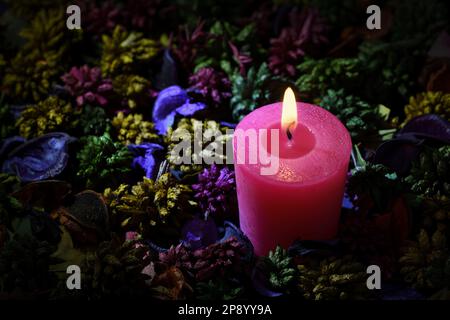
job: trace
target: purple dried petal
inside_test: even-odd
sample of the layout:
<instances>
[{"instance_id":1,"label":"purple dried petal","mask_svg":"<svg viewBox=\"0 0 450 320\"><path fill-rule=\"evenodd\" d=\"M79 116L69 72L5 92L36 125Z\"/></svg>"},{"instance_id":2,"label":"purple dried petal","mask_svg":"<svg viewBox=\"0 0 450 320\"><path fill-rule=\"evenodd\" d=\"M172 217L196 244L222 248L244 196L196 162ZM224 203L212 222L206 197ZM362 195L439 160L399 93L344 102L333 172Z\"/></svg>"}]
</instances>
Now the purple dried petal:
<instances>
[{"instance_id":1,"label":"purple dried petal","mask_svg":"<svg viewBox=\"0 0 450 320\"><path fill-rule=\"evenodd\" d=\"M216 242L218 238L218 231L216 225L212 219L208 219L206 220L198 218L195 218L190 221L186 223L182 230L183 243L187 246L194 250L200 249L205 247Z\"/></svg>"},{"instance_id":2,"label":"purple dried petal","mask_svg":"<svg viewBox=\"0 0 450 320\"><path fill-rule=\"evenodd\" d=\"M157 152L165 149L160 145L153 143L142 143L144 144L136 145L132 144L128 145L128 149L134 154L134 158L132 163L132 167L134 168L138 167L142 168L145 172L147 178L153 178L156 172L157 156Z\"/></svg>"},{"instance_id":3,"label":"purple dried petal","mask_svg":"<svg viewBox=\"0 0 450 320\"><path fill-rule=\"evenodd\" d=\"M417 117L416 117L409 121L399 132L397 136L401 136L407 134L412 134L416 136L416 137L434 139L445 143L450 144L450 122L434 114L429 114Z\"/></svg>"},{"instance_id":4,"label":"purple dried petal","mask_svg":"<svg viewBox=\"0 0 450 320\"><path fill-rule=\"evenodd\" d=\"M56 132L44 135L26 142L12 151L3 163L2 168L3 172L15 174L23 181L37 181L53 177L61 173L66 167L68 159L68 144L75 139L64 133Z\"/></svg>"},{"instance_id":5,"label":"purple dried petal","mask_svg":"<svg viewBox=\"0 0 450 320\"><path fill-rule=\"evenodd\" d=\"M152 116L155 127L159 134L165 134L170 126L173 124L176 113L185 116L189 116L200 110L204 109L206 106L201 103L190 103L188 95L186 91L178 86L171 86L161 91L158 96L155 102Z\"/></svg>"}]
</instances>

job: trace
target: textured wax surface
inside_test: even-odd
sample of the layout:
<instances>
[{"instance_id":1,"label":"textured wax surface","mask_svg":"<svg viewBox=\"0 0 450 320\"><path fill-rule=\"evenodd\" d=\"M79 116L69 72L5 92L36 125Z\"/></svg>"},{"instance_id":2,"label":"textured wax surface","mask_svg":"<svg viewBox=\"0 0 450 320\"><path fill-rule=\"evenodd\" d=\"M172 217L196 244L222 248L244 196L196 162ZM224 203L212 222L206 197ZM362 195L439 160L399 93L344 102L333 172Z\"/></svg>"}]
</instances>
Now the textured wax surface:
<instances>
[{"instance_id":1,"label":"textured wax surface","mask_svg":"<svg viewBox=\"0 0 450 320\"><path fill-rule=\"evenodd\" d=\"M322 108L310 104L302 103L297 103L298 117L298 126L293 132L293 138L294 144L300 144L305 143L303 133L301 126L306 127L313 137L313 146L311 150L305 154L293 157L285 154L290 152L286 150L287 138L285 133L280 129L280 149L279 170L276 175L265 176L262 178L278 181L298 183L312 183L323 178L334 174L340 168L348 163L351 146L351 140L348 132L344 126L334 115ZM245 117L236 128L245 130L251 128L255 129L280 128L282 103L276 103L259 108ZM251 174L260 175L262 165L258 162L257 164L247 164L244 166ZM245 157L248 159L248 152Z\"/></svg>"}]
</instances>

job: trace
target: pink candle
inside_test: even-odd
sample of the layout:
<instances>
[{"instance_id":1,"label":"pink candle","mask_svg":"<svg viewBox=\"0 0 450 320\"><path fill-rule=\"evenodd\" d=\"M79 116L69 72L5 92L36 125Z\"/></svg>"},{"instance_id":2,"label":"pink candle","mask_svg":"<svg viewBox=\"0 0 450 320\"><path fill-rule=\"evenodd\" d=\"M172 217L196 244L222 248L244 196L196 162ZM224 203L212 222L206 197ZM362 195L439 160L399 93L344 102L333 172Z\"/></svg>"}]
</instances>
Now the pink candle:
<instances>
[{"instance_id":1,"label":"pink candle","mask_svg":"<svg viewBox=\"0 0 450 320\"><path fill-rule=\"evenodd\" d=\"M282 122L282 103L267 105L257 109L245 117L237 126L236 133L241 129L245 132L256 130L258 138L265 133L258 129L267 129L268 144L264 147L269 155L276 156L279 166L274 174L262 174L261 168L267 163L259 159L254 163L249 163L250 154L256 150L249 149L250 137L242 147L243 140L234 135L234 157L241 228L251 241L257 255L264 255L278 245L287 248L295 239L310 240L328 240L336 235L351 149L351 138L343 124L333 115L320 107L304 103L296 103L292 93L290 115L285 106ZM275 141L270 139L270 129L279 129L279 137ZM246 159L242 162L242 156L237 156L238 148L245 148ZM278 143L279 151L277 156L275 148L271 146L273 142Z\"/></svg>"}]
</instances>

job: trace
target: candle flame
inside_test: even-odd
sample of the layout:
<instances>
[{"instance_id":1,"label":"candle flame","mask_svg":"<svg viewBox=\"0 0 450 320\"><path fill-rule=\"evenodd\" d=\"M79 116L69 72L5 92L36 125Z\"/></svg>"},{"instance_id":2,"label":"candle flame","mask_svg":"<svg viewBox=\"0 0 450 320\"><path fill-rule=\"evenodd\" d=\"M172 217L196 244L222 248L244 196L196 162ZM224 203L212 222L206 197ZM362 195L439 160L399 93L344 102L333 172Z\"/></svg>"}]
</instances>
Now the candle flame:
<instances>
[{"instance_id":1,"label":"candle flame","mask_svg":"<svg viewBox=\"0 0 450 320\"><path fill-rule=\"evenodd\" d=\"M297 124L297 105L294 93L292 89L289 87L285 90L282 106L282 110L281 123L282 129L287 131L288 133L296 128Z\"/></svg>"}]
</instances>

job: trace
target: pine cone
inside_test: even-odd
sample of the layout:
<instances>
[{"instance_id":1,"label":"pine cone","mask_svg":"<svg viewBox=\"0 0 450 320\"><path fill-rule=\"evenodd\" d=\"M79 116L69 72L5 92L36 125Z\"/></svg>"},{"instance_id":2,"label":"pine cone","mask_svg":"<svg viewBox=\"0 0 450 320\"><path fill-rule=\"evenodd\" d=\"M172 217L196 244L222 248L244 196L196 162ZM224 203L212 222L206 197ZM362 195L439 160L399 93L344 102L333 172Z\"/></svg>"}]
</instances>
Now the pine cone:
<instances>
[{"instance_id":1,"label":"pine cone","mask_svg":"<svg viewBox=\"0 0 450 320\"><path fill-rule=\"evenodd\" d=\"M116 116L112 121L112 125L116 129L118 136L118 140L122 142L127 145L130 144L136 144L138 145L144 142L158 141L159 137L154 130L154 124L151 122L143 120L143 116L140 114L128 114L126 117L123 112L119 112Z\"/></svg>"},{"instance_id":2,"label":"pine cone","mask_svg":"<svg viewBox=\"0 0 450 320\"><path fill-rule=\"evenodd\" d=\"M20 135L26 138L34 138L50 132L62 130L67 131L74 123L72 119L74 111L70 103L64 101L55 96L51 96L35 105L29 105L22 111L16 122L16 125L19 129Z\"/></svg>"},{"instance_id":3,"label":"pine cone","mask_svg":"<svg viewBox=\"0 0 450 320\"><path fill-rule=\"evenodd\" d=\"M363 299L369 297L369 291L366 286L367 275L364 266L355 260L350 256L346 256L342 258L331 258L323 260L317 267L302 265L298 265L298 270L300 274L298 287L303 297L309 300L334 300Z\"/></svg>"},{"instance_id":4,"label":"pine cone","mask_svg":"<svg viewBox=\"0 0 450 320\"><path fill-rule=\"evenodd\" d=\"M135 241L126 241L122 243L116 238L110 241L101 243L95 252L89 252L86 258L86 269L83 281L84 287L83 292L91 299L96 299L106 297L130 297L143 296L149 292L146 282L148 276L141 272L149 263L148 250L143 246L136 246Z\"/></svg>"}]
</instances>

